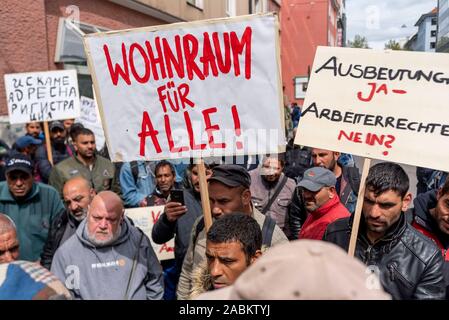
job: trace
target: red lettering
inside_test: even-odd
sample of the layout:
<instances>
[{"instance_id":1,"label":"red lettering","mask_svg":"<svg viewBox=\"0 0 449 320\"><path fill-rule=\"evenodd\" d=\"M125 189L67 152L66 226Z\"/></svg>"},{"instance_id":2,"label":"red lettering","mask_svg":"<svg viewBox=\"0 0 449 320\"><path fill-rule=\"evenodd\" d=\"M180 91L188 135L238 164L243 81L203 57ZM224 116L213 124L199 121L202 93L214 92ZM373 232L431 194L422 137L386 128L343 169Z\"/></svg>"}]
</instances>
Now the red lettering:
<instances>
[{"instance_id":1,"label":"red lettering","mask_svg":"<svg viewBox=\"0 0 449 320\"><path fill-rule=\"evenodd\" d=\"M211 42L210 44L209 34L206 32L203 33L204 38L203 47L203 54L201 58L200 57L200 62L202 62L203 66L203 72L204 76L208 76L209 74L209 64L214 77L218 77L218 72L216 63L216 59L212 51Z\"/></svg>"},{"instance_id":2,"label":"red lettering","mask_svg":"<svg viewBox=\"0 0 449 320\"><path fill-rule=\"evenodd\" d=\"M170 152L175 153L186 151L188 150L188 147L187 146L177 147L174 146L174 143L172 135L170 123L169 118L168 114L164 115L165 128L167 136L169 147Z\"/></svg>"},{"instance_id":3,"label":"red lettering","mask_svg":"<svg viewBox=\"0 0 449 320\"><path fill-rule=\"evenodd\" d=\"M169 246L165 243L163 244L162 244L160 249L159 252L160 253L162 253L164 251L170 253L170 252L174 252L174 248Z\"/></svg>"},{"instance_id":4,"label":"red lettering","mask_svg":"<svg viewBox=\"0 0 449 320\"><path fill-rule=\"evenodd\" d=\"M155 224L158 220L161 214L161 211L159 211L155 214L154 210L153 212L152 210L151 213L153 224Z\"/></svg>"},{"instance_id":5,"label":"red lettering","mask_svg":"<svg viewBox=\"0 0 449 320\"><path fill-rule=\"evenodd\" d=\"M108 47L106 44L103 47L104 52L106 59L111 79L114 86L116 86L118 82L119 78L119 75L129 86L131 83L129 77L129 72L127 60L126 49L124 43L122 43L122 52L123 70L122 67L117 63L115 63L115 67L112 66L112 63Z\"/></svg>"},{"instance_id":6,"label":"red lettering","mask_svg":"<svg viewBox=\"0 0 449 320\"><path fill-rule=\"evenodd\" d=\"M203 150L206 148L206 144L201 144L199 145L195 144L193 130L191 120L189 115L187 111L184 112L184 117L188 133L190 145L191 150Z\"/></svg>"},{"instance_id":7,"label":"red lettering","mask_svg":"<svg viewBox=\"0 0 449 320\"><path fill-rule=\"evenodd\" d=\"M154 56L153 49L149 41L145 41L145 44L150 58L153 75L154 80L159 80L159 75L157 69L158 64L161 72L161 76L163 79L166 78L166 70L165 66L164 57L162 53L160 42L160 38L156 36L155 41L156 49L157 53L157 57Z\"/></svg>"},{"instance_id":8,"label":"red lettering","mask_svg":"<svg viewBox=\"0 0 449 320\"><path fill-rule=\"evenodd\" d=\"M220 45L217 32L214 32L212 35L215 51L215 55L217 59L218 68L219 68L221 72L226 74L229 73L231 67L230 46L230 42L228 33L224 33L223 36L225 55L224 59L223 59Z\"/></svg>"},{"instance_id":9,"label":"red lettering","mask_svg":"<svg viewBox=\"0 0 449 320\"><path fill-rule=\"evenodd\" d=\"M368 83L368 87L369 86L371 87L370 92L367 98L362 97L362 93L360 90L357 94L357 98L362 101L365 102L369 102L373 98L375 91L376 87L376 83Z\"/></svg>"},{"instance_id":10,"label":"red lettering","mask_svg":"<svg viewBox=\"0 0 449 320\"><path fill-rule=\"evenodd\" d=\"M130 55L129 55L131 71L135 79L140 83L145 83L149 80L150 74L150 70L149 61L147 56L144 51L144 50L139 44L135 43L133 43L130 47L129 51ZM145 67L145 72L143 76L142 77L137 73L134 62L134 51L136 48L139 52L143 60Z\"/></svg>"},{"instance_id":11,"label":"red lettering","mask_svg":"<svg viewBox=\"0 0 449 320\"><path fill-rule=\"evenodd\" d=\"M241 128L240 121L237 109L235 105L234 104L231 108L232 116L234 121L234 125L237 138L238 137L240 137L241 133ZM237 149L242 149L243 147L242 142L238 141L237 140L236 145Z\"/></svg>"},{"instance_id":12,"label":"red lettering","mask_svg":"<svg viewBox=\"0 0 449 320\"><path fill-rule=\"evenodd\" d=\"M183 109L187 108L186 107L185 104L188 104L191 108L195 107L195 105L192 101L187 98L189 91L190 90L188 85L184 83L180 85L179 85L178 89L179 97L180 98Z\"/></svg>"},{"instance_id":13,"label":"red lettering","mask_svg":"<svg viewBox=\"0 0 449 320\"><path fill-rule=\"evenodd\" d=\"M251 27L246 27L246 28L242 36L241 41L239 41L237 36L235 32L231 32L230 36L233 58L234 66L234 70L235 76L240 75L240 67L238 55L242 54L244 48L246 47L245 54L245 78L250 80L251 76L251 41L252 31Z\"/></svg>"},{"instance_id":14,"label":"red lettering","mask_svg":"<svg viewBox=\"0 0 449 320\"><path fill-rule=\"evenodd\" d=\"M338 140L341 140L342 138L343 137L350 141L352 141L353 140L354 132L351 132L349 136L344 130L340 130L340 132L338 136Z\"/></svg>"},{"instance_id":15,"label":"red lettering","mask_svg":"<svg viewBox=\"0 0 449 320\"><path fill-rule=\"evenodd\" d=\"M198 41L192 34L188 34L183 37L183 45L186 65L187 69L187 73L189 80L193 80L193 72L197 75L199 79L204 80L205 78L195 61L198 51Z\"/></svg>"},{"instance_id":16,"label":"red lettering","mask_svg":"<svg viewBox=\"0 0 449 320\"><path fill-rule=\"evenodd\" d=\"M163 85L159 87L158 86L157 91L158 95L160 103L161 103L164 113L168 112L167 111L167 108L165 104L165 100L167 99L167 96L161 92L166 89L166 85Z\"/></svg>"},{"instance_id":17,"label":"red lettering","mask_svg":"<svg viewBox=\"0 0 449 320\"><path fill-rule=\"evenodd\" d=\"M204 119L206 126L205 130L206 130L208 136L209 146L212 148L226 148L226 144L224 143L215 143L213 133L213 131L219 131L219 128L220 129L218 125L212 125L211 123L210 114L213 113L217 112L217 108L215 107L211 107L213 108L206 109L202 111Z\"/></svg>"},{"instance_id":18,"label":"red lettering","mask_svg":"<svg viewBox=\"0 0 449 320\"><path fill-rule=\"evenodd\" d=\"M182 59L182 51L180 41L180 37L181 36L177 35L175 37L175 41L176 53L178 57L176 61L175 57L172 52L168 43L167 39L164 38L162 39L164 55L166 60L167 69L169 78L173 78L173 73L172 66L174 67L177 73L178 77L183 78L185 74L184 73L184 65Z\"/></svg>"},{"instance_id":19,"label":"red lettering","mask_svg":"<svg viewBox=\"0 0 449 320\"><path fill-rule=\"evenodd\" d=\"M161 153L162 151L158 141L157 136L159 132L155 130L153 126L149 116L147 112L144 112L141 126L141 130L142 130L138 135L140 138L140 154L141 156L145 156L145 151L146 139L149 135L151 137L153 144L157 153Z\"/></svg>"},{"instance_id":20,"label":"red lettering","mask_svg":"<svg viewBox=\"0 0 449 320\"><path fill-rule=\"evenodd\" d=\"M361 137L362 133L361 132L357 132L354 137L353 141L357 143L362 143Z\"/></svg>"}]
</instances>

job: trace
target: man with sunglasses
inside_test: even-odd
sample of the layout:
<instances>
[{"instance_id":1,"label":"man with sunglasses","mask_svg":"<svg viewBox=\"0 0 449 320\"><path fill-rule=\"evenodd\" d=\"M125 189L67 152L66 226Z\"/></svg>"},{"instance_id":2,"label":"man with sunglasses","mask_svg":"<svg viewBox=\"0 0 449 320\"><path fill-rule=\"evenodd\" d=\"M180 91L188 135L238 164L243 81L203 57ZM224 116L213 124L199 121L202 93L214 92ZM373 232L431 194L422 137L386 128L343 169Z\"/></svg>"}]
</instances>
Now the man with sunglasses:
<instances>
[{"instance_id":1,"label":"man with sunglasses","mask_svg":"<svg viewBox=\"0 0 449 320\"><path fill-rule=\"evenodd\" d=\"M300 239L310 239L321 240L328 225L338 219L349 217L350 213L341 202L335 188L336 178L333 172L325 168L319 167L314 167L305 171L303 179L299 182L298 186L304 200L304 204L307 211L308 215L302 227L298 237Z\"/></svg>"},{"instance_id":2,"label":"man with sunglasses","mask_svg":"<svg viewBox=\"0 0 449 320\"><path fill-rule=\"evenodd\" d=\"M58 193L53 187L43 184L34 182L33 177L33 166L32 162L28 156L20 154L15 154L7 160L5 168L6 174L6 181L0 183L0 211L10 217L16 225L20 247L19 260L38 261L47 238L50 225L57 216L64 211L64 207Z\"/></svg>"}]
</instances>

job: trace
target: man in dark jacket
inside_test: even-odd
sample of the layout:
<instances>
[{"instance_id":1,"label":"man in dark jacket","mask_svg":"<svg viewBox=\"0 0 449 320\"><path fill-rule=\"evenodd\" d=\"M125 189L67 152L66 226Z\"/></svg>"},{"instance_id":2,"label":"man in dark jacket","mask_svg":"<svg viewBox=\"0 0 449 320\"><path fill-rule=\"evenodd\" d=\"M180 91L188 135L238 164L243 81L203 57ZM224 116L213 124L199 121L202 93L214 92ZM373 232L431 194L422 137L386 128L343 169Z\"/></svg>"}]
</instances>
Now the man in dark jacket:
<instances>
[{"instance_id":1,"label":"man in dark jacket","mask_svg":"<svg viewBox=\"0 0 449 320\"><path fill-rule=\"evenodd\" d=\"M425 235L434 241L436 245L440 248L445 262L444 265L444 273L447 289L449 289L449 256L447 253L449 246L449 180L447 180L443 186L443 187L438 190L433 190L419 195L414 201L414 208L410 209L407 213L409 219L412 220L412 226Z\"/></svg>"},{"instance_id":2,"label":"man in dark jacket","mask_svg":"<svg viewBox=\"0 0 449 320\"><path fill-rule=\"evenodd\" d=\"M312 148L311 151L312 164L316 167L322 167L328 169L334 173L337 179L335 187L341 203L346 207L351 214L354 214L360 182L360 175L358 169L354 167L345 166L339 162L340 153L322 149ZM291 234L295 235L299 234L302 225L307 217L306 209L299 188L296 188L292 198L292 203L289 209L289 223ZM300 179L298 179L299 184Z\"/></svg>"},{"instance_id":3,"label":"man in dark jacket","mask_svg":"<svg viewBox=\"0 0 449 320\"><path fill-rule=\"evenodd\" d=\"M60 121L54 121L49 125L50 132L52 155L53 161L52 165L48 159L47 148L45 144L39 146L37 150L35 155L36 161L36 166L42 183L48 183L49 176L51 171L53 167L62 161L72 156L72 151L69 147L65 142L66 136L66 132L63 123Z\"/></svg>"},{"instance_id":4,"label":"man in dark jacket","mask_svg":"<svg viewBox=\"0 0 449 320\"><path fill-rule=\"evenodd\" d=\"M378 274L383 288L392 295L393 299L444 299L446 290L443 275L443 260L441 254L435 244L407 223L404 213L411 201L411 195L408 191L409 185L409 180L407 175L399 165L392 163L385 162L377 164L371 168L367 177L361 221L355 251L355 257L365 263L371 271ZM338 220L328 226L323 239L348 250L352 226L352 217Z\"/></svg>"},{"instance_id":5,"label":"man in dark jacket","mask_svg":"<svg viewBox=\"0 0 449 320\"><path fill-rule=\"evenodd\" d=\"M189 243L191 231L194 223L197 218L202 215L201 200L199 186L198 169L196 165L191 165L187 168L190 173L190 177L192 188L183 190L184 204L172 201L166 204L164 212L157 221L153 227L152 232L152 240L158 244L163 244L175 237L175 259L176 273L174 280L177 284L181 271L182 265ZM210 169L206 169L206 178L209 178L212 173Z\"/></svg>"},{"instance_id":6,"label":"man in dark jacket","mask_svg":"<svg viewBox=\"0 0 449 320\"><path fill-rule=\"evenodd\" d=\"M57 249L68 239L74 234L81 221L86 217L88 207L95 195L95 191L87 180L80 176L69 179L65 184L63 190L63 197L66 207L66 211L57 217L50 226L48 239L44 246L43 252L41 256L41 265L50 270L53 257Z\"/></svg>"}]
</instances>

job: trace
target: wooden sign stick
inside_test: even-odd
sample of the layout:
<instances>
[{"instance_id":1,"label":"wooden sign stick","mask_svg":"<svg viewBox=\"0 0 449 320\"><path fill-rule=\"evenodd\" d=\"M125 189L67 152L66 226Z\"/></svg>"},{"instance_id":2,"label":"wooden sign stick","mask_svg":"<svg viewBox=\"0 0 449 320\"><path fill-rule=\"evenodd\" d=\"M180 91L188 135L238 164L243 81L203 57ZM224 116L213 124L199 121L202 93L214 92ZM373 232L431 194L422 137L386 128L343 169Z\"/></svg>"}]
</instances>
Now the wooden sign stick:
<instances>
[{"instance_id":1,"label":"wooden sign stick","mask_svg":"<svg viewBox=\"0 0 449 320\"><path fill-rule=\"evenodd\" d=\"M202 207L203 211L205 226L206 232L207 232L212 224L212 219L209 199L208 188L206 177L206 171L204 163L202 159L201 158L197 164L199 180L200 191Z\"/></svg>"},{"instance_id":2,"label":"wooden sign stick","mask_svg":"<svg viewBox=\"0 0 449 320\"><path fill-rule=\"evenodd\" d=\"M53 160L51 144L49 129L47 121L44 121L44 127L45 139L46 143L47 155L48 159L52 166L53 166Z\"/></svg>"},{"instance_id":3,"label":"wooden sign stick","mask_svg":"<svg viewBox=\"0 0 449 320\"><path fill-rule=\"evenodd\" d=\"M359 227L363 204L364 200L365 188L365 184L368 173L371 163L371 158L365 158L363 166L361 179L360 186L358 194L356 209L354 215L353 223L352 228L349 247L348 252L349 256L354 257Z\"/></svg>"}]
</instances>

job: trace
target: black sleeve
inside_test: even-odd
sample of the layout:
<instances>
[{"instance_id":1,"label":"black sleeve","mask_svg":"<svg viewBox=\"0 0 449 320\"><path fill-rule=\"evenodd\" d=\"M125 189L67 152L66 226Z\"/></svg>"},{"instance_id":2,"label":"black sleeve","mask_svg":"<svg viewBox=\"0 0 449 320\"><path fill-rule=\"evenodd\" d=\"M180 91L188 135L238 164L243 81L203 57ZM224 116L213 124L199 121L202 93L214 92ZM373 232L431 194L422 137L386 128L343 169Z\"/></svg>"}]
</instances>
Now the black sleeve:
<instances>
[{"instance_id":1,"label":"black sleeve","mask_svg":"<svg viewBox=\"0 0 449 320\"><path fill-rule=\"evenodd\" d=\"M302 200L300 196L298 188L296 188L293 194L292 200L288 209L288 226L290 231L290 235L289 240L293 240L297 239L302 226L307 216L307 213Z\"/></svg>"}]
</instances>

